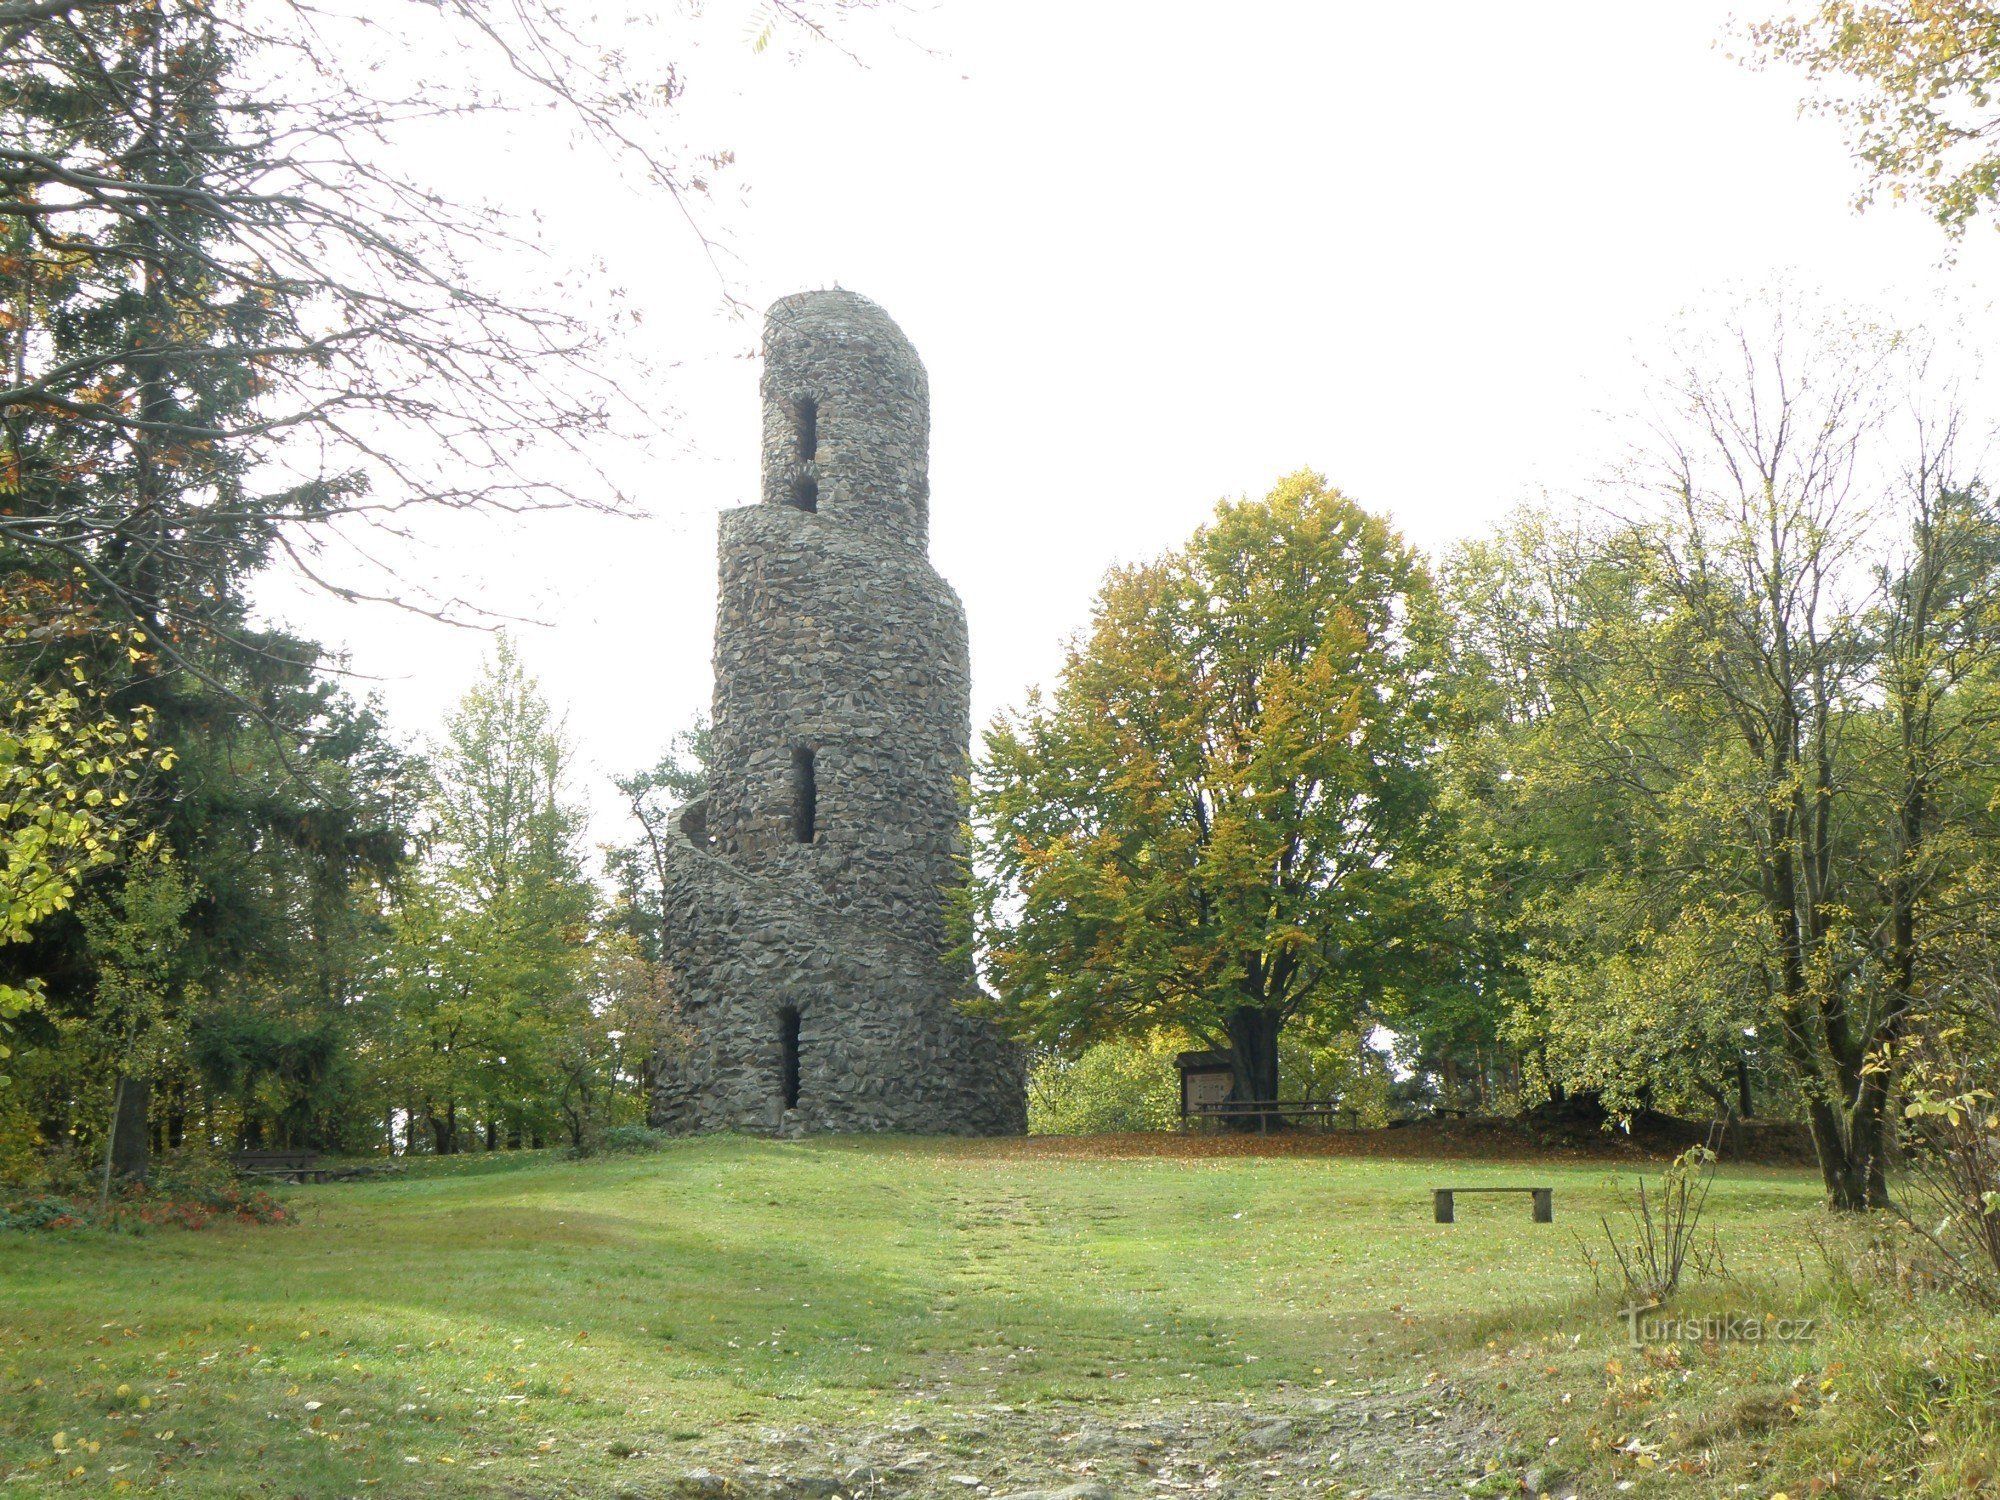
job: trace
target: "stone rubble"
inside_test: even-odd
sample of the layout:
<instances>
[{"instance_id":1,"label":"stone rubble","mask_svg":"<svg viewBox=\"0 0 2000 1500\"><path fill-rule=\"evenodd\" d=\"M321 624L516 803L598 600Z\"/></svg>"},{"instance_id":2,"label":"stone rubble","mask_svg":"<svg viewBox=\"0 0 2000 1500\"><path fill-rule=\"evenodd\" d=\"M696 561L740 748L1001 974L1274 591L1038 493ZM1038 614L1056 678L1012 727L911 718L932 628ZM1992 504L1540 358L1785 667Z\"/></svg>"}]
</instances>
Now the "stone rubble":
<instances>
[{"instance_id":1,"label":"stone rubble","mask_svg":"<svg viewBox=\"0 0 2000 1500\"><path fill-rule=\"evenodd\" d=\"M1510 1445L1449 1388L1409 1392L1369 1386L1336 1398L1284 1395L1252 1405L1212 1402L1146 1408L1143 1420L1071 1404L938 1410L920 1424L907 1421L733 1435L723 1430L688 1455L664 1494L698 1500L722 1494L737 1500L883 1500L1124 1500L1181 1495L1227 1500L1293 1495L1355 1500L1406 1500L1527 1493L1573 1496L1551 1467L1510 1461Z\"/></svg>"}]
</instances>

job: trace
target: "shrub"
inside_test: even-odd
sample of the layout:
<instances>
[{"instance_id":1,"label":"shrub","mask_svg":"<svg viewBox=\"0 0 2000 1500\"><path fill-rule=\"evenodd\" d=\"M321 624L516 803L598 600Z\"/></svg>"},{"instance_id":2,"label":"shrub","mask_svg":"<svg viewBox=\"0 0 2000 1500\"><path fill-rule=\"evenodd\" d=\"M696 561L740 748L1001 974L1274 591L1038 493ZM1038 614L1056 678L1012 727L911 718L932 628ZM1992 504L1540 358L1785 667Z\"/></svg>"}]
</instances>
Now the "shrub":
<instances>
[{"instance_id":1,"label":"shrub","mask_svg":"<svg viewBox=\"0 0 2000 1500\"><path fill-rule=\"evenodd\" d=\"M1029 1133L1043 1135L1079 1135L1126 1131L1156 1131L1174 1128L1179 1118L1179 1083L1174 1058L1188 1044L1178 1035L1161 1033L1143 1042L1115 1041L1092 1045L1074 1058L1047 1055L1035 1063L1029 1077Z\"/></svg>"},{"instance_id":2,"label":"shrub","mask_svg":"<svg viewBox=\"0 0 2000 1500\"><path fill-rule=\"evenodd\" d=\"M17 1091L0 1084L0 1184L27 1186L38 1180L42 1156L42 1139L36 1124L23 1106Z\"/></svg>"},{"instance_id":3,"label":"shrub","mask_svg":"<svg viewBox=\"0 0 2000 1500\"><path fill-rule=\"evenodd\" d=\"M2000 1105L1990 1090L1980 1087L1963 1068L1945 1080L1933 1075L1912 1089L1905 1115L1912 1125L1905 1199L1909 1225L1939 1257L1941 1278L1970 1299L1989 1308L2000 1307Z\"/></svg>"},{"instance_id":4,"label":"shrub","mask_svg":"<svg viewBox=\"0 0 2000 1500\"><path fill-rule=\"evenodd\" d=\"M1613 1229L1608 1218L1601 1221L1629 1297L1638 1304L1663 1301L1677 1289L1696 1238L1718 1155L1707 1146L1696 1146L1682 1153L1665 1169L1657 1196L1650 1196L1642 1177L1635 1202L1627 1206L1633 1237L1628 1245Z\"/></svg>"},{"instance_id":5,"label":"shrub","mask_svg":"<svg viewBox=\"0 0 2000 1500\"><path fill-rule=\"evenodd\" d=\"M149 1180L150 1189L158 1196L220 1206L229 1202L233 1193L240 1192L243 1183L226 1157L212 1150L195 1147L187 1147L162 1156L155 1161Z\"/></svg>"},{"instance_id":6,"label":"shrub","mask_svg":"<svg viewBox=\"0 0 2000 1500\"><path fill-rule=\"evenodd\" d=\"M607 1127L597 1132L584 1148L577 1151L576 1155L603 1154L634 1154L661 1149L671 1138L667 1133L641 1125L627 1124Z\"/></svg>"},{"instance_id":7,"label":"shrub","mask_svg":"<svg viewBox=\"0 0 2000 1500\"><path fill-rule=\"evenodd\" d=\"M104 1204L96 1187L81 1182L77 1162L60 1152L46 1160L41 1190L16 1200L0 1202L0 1229L36 1230L92 1227L133 1232L167 1226L199 1229L219 1218L254 1224L279 1224L293 1221L294 1215L264 1190L244 1184L222 1158L208 1151L188 1150L161 1157L148 1182L124 1182Z\"/></svg>"},{"instance_id":8,"label":"shrub","mask_svg":"<svg viewBox=\"0 0 2000 1500\"><path fill-rule=\"evenodd\" d=\"M82 1221L78 1204L71 1199L40 1195L0 1205L0 1230L34 1230L72 1227Z\"/></svg>"}]
</instances>

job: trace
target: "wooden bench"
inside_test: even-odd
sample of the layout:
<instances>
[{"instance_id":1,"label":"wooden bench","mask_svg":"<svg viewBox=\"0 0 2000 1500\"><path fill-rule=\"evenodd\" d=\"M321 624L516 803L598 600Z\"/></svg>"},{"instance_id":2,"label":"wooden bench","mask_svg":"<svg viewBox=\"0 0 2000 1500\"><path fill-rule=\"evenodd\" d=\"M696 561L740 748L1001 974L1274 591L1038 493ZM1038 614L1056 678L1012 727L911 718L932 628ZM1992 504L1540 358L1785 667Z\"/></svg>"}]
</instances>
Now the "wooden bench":
<instances>
[{"instance_id":1,"label":"wooden bench","mask_svg":"<svg viewBox=\"0 0 2000 1500\"><path fill-rule=\"evenodd\" d=\"M249 1177L265 1177L299 1183L323 1181L329 1173L318 1165L321 1153L310 1150L252 1150L233 1153L229 1161L239 1175Z\"/></svg>"},{"instance_id":2,"label":"wooden bench","mask_svg":"<svg viewBox=\"0 0 2000 1500\"><path fill-rule=\"evenodd\" d=\"M1532 1216L1535 1223L1553 1223L1553 1189L1548 1187L1471 1187L1467 1188L1433 1188L1435 1222L1445 1224L1454 1223L1454 1198L1456 1194L1471 1193L1524 1193L1532 1195Z\"/></svg>"}]
</instances>

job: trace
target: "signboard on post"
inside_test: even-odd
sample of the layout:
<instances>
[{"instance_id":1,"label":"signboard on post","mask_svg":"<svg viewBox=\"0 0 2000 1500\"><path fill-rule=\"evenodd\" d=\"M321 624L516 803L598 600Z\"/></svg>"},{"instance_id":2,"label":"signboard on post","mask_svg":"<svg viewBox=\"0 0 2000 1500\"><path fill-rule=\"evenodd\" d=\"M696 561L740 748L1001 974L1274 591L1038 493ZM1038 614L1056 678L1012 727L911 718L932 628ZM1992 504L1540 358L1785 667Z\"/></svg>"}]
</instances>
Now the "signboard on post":
<instances>
[{"instance_id":1,"label":"signboard on post","mask_svg":"<svg viewBox=\"0 0 2000 1500\"><path fill-rule=\"evenodd\" d=\"M1175 1059L1181 1078L1180 1114L1183 1122L1199 1117L1211 1107L1226 1102L1234 1086L1233 1063L1228 1053L1209 1051L1179 1053Z\"/></svg>"}]
</instances>

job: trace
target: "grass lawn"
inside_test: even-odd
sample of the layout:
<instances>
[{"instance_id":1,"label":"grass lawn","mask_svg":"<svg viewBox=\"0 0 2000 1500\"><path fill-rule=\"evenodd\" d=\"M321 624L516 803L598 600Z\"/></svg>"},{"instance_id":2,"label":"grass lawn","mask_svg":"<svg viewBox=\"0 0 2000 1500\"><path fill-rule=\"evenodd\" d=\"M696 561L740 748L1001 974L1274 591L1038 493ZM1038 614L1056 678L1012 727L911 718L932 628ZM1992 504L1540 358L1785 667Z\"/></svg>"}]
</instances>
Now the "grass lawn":
<instances>
[{"instance_id":1,"label":"grass lawn","mask_svg":"<svg viewBox=\"0 0 2000 1500\"><path fill-rule=\"evenodd\" d=\"M1699 1407L1688 1356L1658 1369L1625 1351L1612 1285L1597 1286L1578 1241L1632 1182L1631 1168L1323 1158L1110 1158L1031 1143L702 1139L643 1156L581 1163L507 1156L428 1164L399 1179L289 1190L297 1226L0 1236L0 1483L35 1492L330 1496L756 1493L726 1469L740 1441L819 1443L864 1430L912 1433L910 1413L927 1413L939 1464L867 1480L882 1493L1006 1493L1016 1469L989 1429L1031 1412L1069 1423L1250 1407L1326 1413L1362 1391L1435 1390L1498 1414L1521 1439L1453 1458L1517 1481L1552 1436L1570 1473L1626 1473L1643 1492L1734 1493L1729 1463L1784 1464L1784 1436L1745 1418L1710 1442L1752 1446L1688 1474L1661 1437L1615 1451L1670 1404ZM1706 1296L1718 1305L1764 1310L1825 1302L1825 1256L1806 1248L1819 1194L1806 1173L1731 1168L1719 1179L1709 1208L1735 1280ZM1809 1390L1792 1427L1823 1411L1827 1344L1711 1355L1751 1390ZM1558 1223L1534 1226L1524 1197L1461 1198L1457 1225L1433 1224L1428 1188L1437 1183L1552 1182ZM1068 1465L1130 1494L1201 1486L1196 1456L1177 1480L1143 1458ZM1367 1476L1265 1468L1286 1493L1369 1493ZM1717 1378L1716 1409L1733 1411L1734 1388Z\"/></svg>"}]
</instances>

